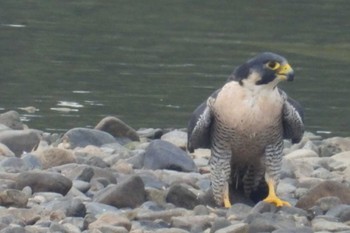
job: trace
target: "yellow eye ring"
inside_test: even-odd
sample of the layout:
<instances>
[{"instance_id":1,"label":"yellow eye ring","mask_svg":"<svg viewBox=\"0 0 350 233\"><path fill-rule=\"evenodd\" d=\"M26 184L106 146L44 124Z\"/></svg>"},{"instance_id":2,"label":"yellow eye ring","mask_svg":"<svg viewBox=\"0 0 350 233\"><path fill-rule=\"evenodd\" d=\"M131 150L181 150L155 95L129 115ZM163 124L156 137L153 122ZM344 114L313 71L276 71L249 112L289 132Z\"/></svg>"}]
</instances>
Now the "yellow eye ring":
<instances>
[{"instance_id":1,"label":"yellow eye ring","mask_svg":"<svg viewBox=\"0 0 350 233\"><path fill-rule=\"evenodd\" d=\"M272 70L276 70L280 67L280 63L273 61L269 61L271 62L268 62L266 66L270 69Z\"/></svg>"}]
</instances>

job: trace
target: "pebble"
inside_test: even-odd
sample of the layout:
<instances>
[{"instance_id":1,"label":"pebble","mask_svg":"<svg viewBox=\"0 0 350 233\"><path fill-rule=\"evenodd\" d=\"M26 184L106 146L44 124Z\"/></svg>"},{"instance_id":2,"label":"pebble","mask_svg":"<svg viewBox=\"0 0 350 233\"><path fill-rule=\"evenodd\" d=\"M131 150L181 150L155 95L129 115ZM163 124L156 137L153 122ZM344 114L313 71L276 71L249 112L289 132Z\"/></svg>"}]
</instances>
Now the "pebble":
<instances>
[{"instance_id":1,"label":"pebble","mask_svg":"<svg viewBox=\"0 0 350 233\"><path fill-rule=\"evenodd\" d=\"M233 206L228 209L218 207L214 204L210 186L210 175L208 165L210 150L205 149L197 150L190 154L186 151L187 135L183 129L141 129L136 131L116 117L102 119L95 129L75 128L68 131L58 140L57 136L34 129L23 129L15 113L7 114L6 126L0 119L0 232L24 232L28 233L55 232L89 233L96 232L121 232L144 233L158 232L173 233L227 233L268 232L279 233L350 232L350 162L349 157L350 139L337 137L325 139L307 132L299 144L292 145L286 141L281 179L276 192L282 198L290 202L293 206L279 208L264 202L243 201L236 193L232 192ZM11 127L18 127L15 132Z\"/></svg>"}]
</instances>

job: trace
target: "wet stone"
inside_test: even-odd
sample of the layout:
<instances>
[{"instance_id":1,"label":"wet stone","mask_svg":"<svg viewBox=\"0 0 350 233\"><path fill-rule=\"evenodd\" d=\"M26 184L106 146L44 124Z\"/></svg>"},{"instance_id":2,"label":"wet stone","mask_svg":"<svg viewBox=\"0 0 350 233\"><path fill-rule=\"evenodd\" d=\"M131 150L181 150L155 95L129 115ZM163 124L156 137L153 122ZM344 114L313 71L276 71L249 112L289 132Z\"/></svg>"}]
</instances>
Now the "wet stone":
<instances>
[{"instance_id":1,"label":"wet stone","mask_svg":"<svg viewBox=\"0 0 350 233\"><path fill-rule=\"evenodd\" d=\"M80 128L73 128L65 133L62 140L69 144L69 148L84 147L88 146L89 145L93 145L98 147L104 145L102 144L107 144L116 142L115 138L111 135L108 133L98 130L94 129Z\"/></svg>"},{"instance_id":2,"label":"wet stone","mask_svg":"<svg viewBox=\"0 0 350 233\"><path fill-rule=\"evenodd\" d=\"M110 116L103 118L95 127L95 129L107 132L108 133L117 138L127 138L133 141L138 141L140 140L138 135L136 131L131 127L118 118L111 116Z\"/></svg>"},{"instance_id":3,"label":"wet stone","mask_svg":"<svg viewBox=\"0 0 350 233\"><path fill-rule=\"evenodd\" d=\"M140 205L146 201L146 194L143 181L139 176L131 176L131 177L116 185L112 185L107 187L103 190L102 190L94 197L94 201L114 206L119 208L128 207L134 208Z\"/></svg>"},{"instance_id":4,"label":"wet stone","mask_svg":"<svg viewBox=\"0 0 350 233\"><path fill-rule=\"evenodd\" d=\"M200 204L200 201L195 193L194 193L185 186L180 184L177 184L170 187L166 197L166 201L171 203L175 205L176 206L185 208L189 209L193 209L196 206Z\"/></svg>"},{"instance_id":5,"label":"wet stone","mask_svg":"<svg viewBox=\"0 0 350 233\"><path fill-rule=\"evenodd\" d=\"M168 142L160 140L153 140L150 144L146 149L144 156L143 165L145 169L154 169L152 170L161 169L165 169L181 171L189 172L193 171L197 171L197 168L194 163L190 156L185 152L174 145Z\"/></svg>"},{"instance_id":6,"label":"wet stone","mask_svg":"<svg viewBox=\"0 0 350 233\"><path fill-rule=\"evenodd\" d=\"M16 180L16 185L17 189L22 189L27 186L31 187L34 193L35 192L42 192L44 191L61 193L61 194L65 195L69 190L72 186L72 181L69 179L60 174L52 172L36 171L32 171L30 172L24 172L19 175Z\"/></svg>"},{"instance_id":7,"label":"wet stone","mask_svg":"<svg viewBox=\"0 0 350 233\"><path fill-rule=\"evenodd\" d=\"M0 192L0 205L8 207L17 207L22 208L26 207L28 200L28 196L24 193L18 190L10 189Z\"/></svg>"}]
</instances>

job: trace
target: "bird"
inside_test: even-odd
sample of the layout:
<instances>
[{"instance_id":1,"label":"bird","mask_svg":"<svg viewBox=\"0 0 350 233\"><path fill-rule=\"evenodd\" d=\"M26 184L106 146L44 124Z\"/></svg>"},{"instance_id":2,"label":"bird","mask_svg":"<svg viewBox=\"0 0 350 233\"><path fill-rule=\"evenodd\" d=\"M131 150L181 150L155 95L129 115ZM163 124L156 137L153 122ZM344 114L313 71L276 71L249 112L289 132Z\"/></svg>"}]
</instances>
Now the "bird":
<instances>
[{"instance_id":1,"label":"bird","mask_svg":"<svg viewBox=\"0 0 350 233\"><path fill-rule=\"evenodd\" d=\"M217 90L195 109L190 118L187 129L188 135L187 149L191 152L198 148L207 148L211 150L209 162L211 187L216 205L227 207L228 209L231 205L229 190L232 186L241 186L245 196L250 197L252 193L257 191L264 183L267 188L267 196L262 200L278 207L291 205L277 196L276 189L278 184L282 162L284 143L284 139L289 140L293 143L301 142L304 132L304 111L300 103L288 96L278 85L281 81L294 81L294 70L286 59L280 55L270 52L263 52L248 60L236 68L221 88Z\"/></svg>"}]
</instances>

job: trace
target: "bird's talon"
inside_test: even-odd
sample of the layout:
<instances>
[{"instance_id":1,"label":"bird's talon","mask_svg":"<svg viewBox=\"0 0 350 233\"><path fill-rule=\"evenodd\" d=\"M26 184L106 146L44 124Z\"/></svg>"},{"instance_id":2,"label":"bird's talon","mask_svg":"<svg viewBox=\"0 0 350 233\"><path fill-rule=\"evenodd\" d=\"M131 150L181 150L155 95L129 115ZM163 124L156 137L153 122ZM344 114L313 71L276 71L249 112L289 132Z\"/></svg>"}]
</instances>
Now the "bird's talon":
<instances>
[{"instance_id":1,"label":"bird's talon","mask_svg":"<svg viewBox=\"0 0 350 233\"><path fill-rule=\"evenodd\" d=\"M230 202L229 193L229 186L227 180L224 185L223 196L224 207L226 208L230 208L232 206Z\"/></svg>"},{"instance_id":2,"label":"bird's talon","mask_svg":"<svg viewBox=\"0 0 350 233\"><path fill-rule=\"evenodd\" d=\"M292 205L286 201L281 200L281 199L276 196L274 197L268 197L263 200L265 202L273 204L277 207L287 206L289 207Z\"/></svg>"}]
</instances>

